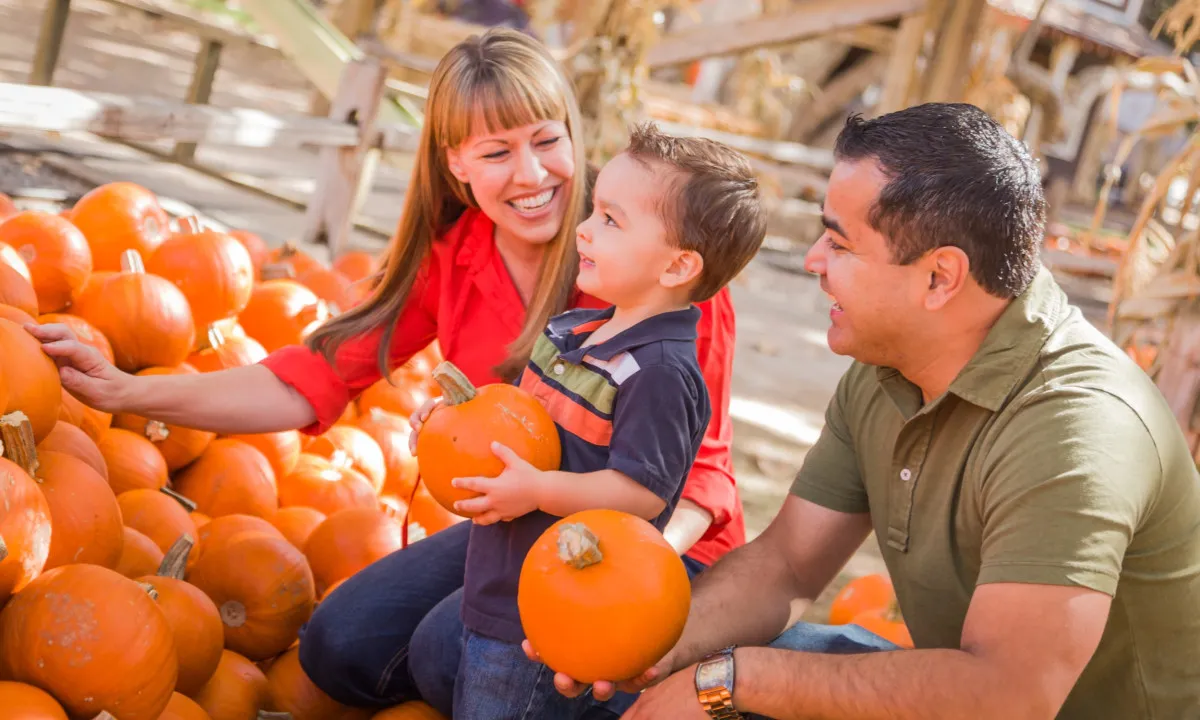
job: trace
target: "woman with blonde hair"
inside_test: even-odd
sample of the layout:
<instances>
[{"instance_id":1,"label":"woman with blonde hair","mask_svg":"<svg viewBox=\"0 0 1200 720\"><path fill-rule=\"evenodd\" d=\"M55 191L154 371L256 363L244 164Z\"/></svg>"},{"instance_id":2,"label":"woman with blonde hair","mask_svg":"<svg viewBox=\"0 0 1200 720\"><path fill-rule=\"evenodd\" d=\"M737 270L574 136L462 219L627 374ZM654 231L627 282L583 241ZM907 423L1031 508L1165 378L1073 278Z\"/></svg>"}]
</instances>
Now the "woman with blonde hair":
<instances>
[{"instance_id":1,"label":"woman with blonde hair","mask_svg":"<svg viewBox=\"0 0 1200 720\"><path fill-rule=\"evenodd\" d=\"M282 348L257 365L198 375L133 376L119 371L59 324L29 328L60 366L63 386L90 406L228 434L260 433L297 428L310 435L324 432L362 391L436 339L443 353L476 385L512 381L528 360L533 344L551 317L569 308L600 306L574 286L578 267L575 230L588 211L589 177L579 136L582 124L575 95L560 67L541 43L514 30L494 29L465 40L446 54L432 76L418 152L399 223L376 287L364 302L322 326L301 346ZM408 644L415 627L436 604L462 588L469 523L459 523L388 556L351 577L322 602L302 634L300 660L309 677L336 701L355 706L387 706L415 695L408 669ZM744 540L743 514L732 475L729 390L734 340L734 314L727 289L700 306L698 358L712 397L713 419L666 534L694 576Z\"/></svg>"}]
</instances>

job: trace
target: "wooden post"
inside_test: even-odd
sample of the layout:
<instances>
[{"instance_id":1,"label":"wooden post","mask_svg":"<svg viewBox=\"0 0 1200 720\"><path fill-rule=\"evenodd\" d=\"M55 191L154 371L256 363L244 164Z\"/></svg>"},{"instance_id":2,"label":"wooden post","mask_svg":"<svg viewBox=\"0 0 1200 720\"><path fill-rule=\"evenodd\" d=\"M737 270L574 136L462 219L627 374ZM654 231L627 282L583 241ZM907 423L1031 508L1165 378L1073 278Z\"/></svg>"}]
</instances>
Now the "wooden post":
<instances>
[{"instance_id":1,"label":"wooden post","mask_svg":"<svg viewBox=\"0 0 1200 720\"><path fill-rule=\"evenodd\" d=\"M195 60L195 68L187 98L188 104L205 105L209 103L216 73L219 66L222 45L219 41L208 39L203 42L202 48ZM176 143L174 150L174 157L179 163L190 163L194 158L196 147L196 143Z\"/></svg>"},{"instance_id":2,"label":"wooden post","mask_svg":"<svg viewBox=\"0 0 1200 720\"><path fill-rule=\"evenodd\" d=\"M915 75L917 62L921 52L926 30L926 15L922 13L905 16L901 22L887 68L883 92L876 109L877 114L882 115L907 107L912 93L913 79Z\"/></svg>"},{"instance_id":3,"label":"wooden post","mask_svg":"<svg viewBox=\"0 0 1200 720\"><path fill-rule=\"evenodd\" d=\"M929 102L953 102L961 100L969 70L972 47L989 9L987 0L957 0L951 4L941 26L941 30L934 44L935 50L929 66L924 101Z\"/></svg>"},{"instance_id":4,"label":"wooden post","mask_svg":"<svg viewBox=\"0 0 1200 720\"><path fill-rule=\"evenodd\" d=\"M375 58L365 58L347 65L330 113L332 119L356 125L360 140L356 146L322 149L316 185L307 208L303 241L329 244L331 258L337 258L348 242L353 218L365 193L371 182L375 161L376 121L385 88L386 68Z\"/></svg>"},{"instance_id":5,"label":"wooden post","mask_svg":"<svg viewBox=\"0 0 1200 720\"><path fill-rule=\"evenodd\" d=\"M69 14L70 0L48 0L32 65L29 82L33 85L50 85L57 64Z\"/></svg>"}]
</instances>

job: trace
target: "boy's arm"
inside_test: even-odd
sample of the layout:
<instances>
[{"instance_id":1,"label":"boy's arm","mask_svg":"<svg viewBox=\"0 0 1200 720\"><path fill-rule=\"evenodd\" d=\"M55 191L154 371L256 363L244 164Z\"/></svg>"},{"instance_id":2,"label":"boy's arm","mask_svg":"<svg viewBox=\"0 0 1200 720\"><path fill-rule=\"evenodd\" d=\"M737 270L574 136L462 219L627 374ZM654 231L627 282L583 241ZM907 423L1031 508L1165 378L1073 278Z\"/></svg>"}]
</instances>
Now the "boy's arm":
<instances>
[{"instance_id":1,"label":"boy's arm","mask_svg":"<svg viewBox=\"0 0 1200 720\"><path fill-rule=\"evenodd\" d=\"M558 471L543 473L537 491L537 509L552 515L563 517L587 509L603 508L623 511L650 520L662 513L666 506L666 501L644 486L617 470L606 469L589 473L573 473Z\"/></svg>"}]
</instances>

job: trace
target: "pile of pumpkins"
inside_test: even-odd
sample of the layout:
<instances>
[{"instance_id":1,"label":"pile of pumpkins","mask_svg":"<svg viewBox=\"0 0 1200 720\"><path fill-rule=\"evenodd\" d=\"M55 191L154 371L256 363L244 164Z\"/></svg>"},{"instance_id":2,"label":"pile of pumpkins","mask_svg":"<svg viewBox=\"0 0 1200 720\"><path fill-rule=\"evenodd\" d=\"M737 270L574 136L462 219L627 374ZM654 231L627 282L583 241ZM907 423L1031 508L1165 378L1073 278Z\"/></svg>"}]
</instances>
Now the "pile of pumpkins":
<instances>
[{"instance_id":1,"label":"pile of pumpkins","mask_svg":"<svg viewBox=\"0 0 1200 720\"><path fill-rule=\"evenodd\" d=\"M838 591L831 602L827 622L832 625L855 624L903 648L912 649L914 645L910 633L901 613L894 587L887 575L876 573L870 573L853 578Z\"/></svg>"},{"instance_id":2,"label":"pile of pumpkins","mask_svg":"<svg viewBox=\"0 0 1200 720\"><path fill-rule=\"evenodd\" d=\"M241 720L289 715L294 720L370 718L373 713L340 705L313 685L298 663L298 632L319 602L348 577L380 557L463 519L442 508L417 481L417 462L409 452L408 414L439 390L430 373L440 359L436 343L363 393L331 429L316 438L294 432L225 436L92 409L62 389L55 366L22 324L62 322L122 370L143 374L195 374L255 363L277 348L300 342L322 321L364 299L377 269L375 256L349 251L329 267L292 245L270 248L253 233L213 231L188 218L172 220L148 189L121 182L97 187L60 214L18 209L0 195L0 622L0 707L29 717L134 720L180 719ZM373 715L388 720L441 717L425 704L408 703Z\"/></svg>"}]
</instances>

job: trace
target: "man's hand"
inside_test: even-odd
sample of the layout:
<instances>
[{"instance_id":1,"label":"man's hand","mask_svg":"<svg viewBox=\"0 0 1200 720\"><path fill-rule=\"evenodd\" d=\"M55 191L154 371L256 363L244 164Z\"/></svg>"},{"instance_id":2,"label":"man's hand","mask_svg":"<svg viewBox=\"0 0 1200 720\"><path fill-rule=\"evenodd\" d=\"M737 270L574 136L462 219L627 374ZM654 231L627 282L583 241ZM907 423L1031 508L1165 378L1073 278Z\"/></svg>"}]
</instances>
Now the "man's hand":
<instances>
[{"instance_id":1,"label":"man's hand","mask_svg":"<svg viewBox=\"0 0 1200 720\"><path fill-rule=\"evenodd\" d=\"M601 702L611 699L617 691L635 694L664 680L670 675L674 656L673 651L669 651L660 661L636 678L615 683L610 681L598 681L592 687L593 698ZM589 685L578 682L564 673L556 672L554 678L554 686L564 696L574 698L587 691ZM541 663L541 659L527 639L522 641L522 648L531 661Z\"/></svg>"},{"instance_id":2,"label":"man's hand","mask_svg":"<svg viewBox=\"0 0 1200 720\"><path fill-rule=\"evenodd\" d=\"M709 716L700 703L696 691L695 678L696 664L673 674L657 685L646 690L626 713L622 716L622 720L658 720L662 717L683 720L708 720Z\"/></svg>"},{"instance_id":3,"label":"man's hand","mask_svg":"<svg viewBox=\"0 0 1200 720\"><path fill-rule=\"evenodd\" d=\"M512 450L498 442L493 442L491 448L494 454L504 462L505 470L495 478L477 477L465 477L452 479L452 487L478 492L481 496L455 502L455 510L460 513L477 513L473 520L478 524L486 525L501 521L509 521L538 509L545 482L546 474L521 458Z\"/></svg>"}]
</instances>

